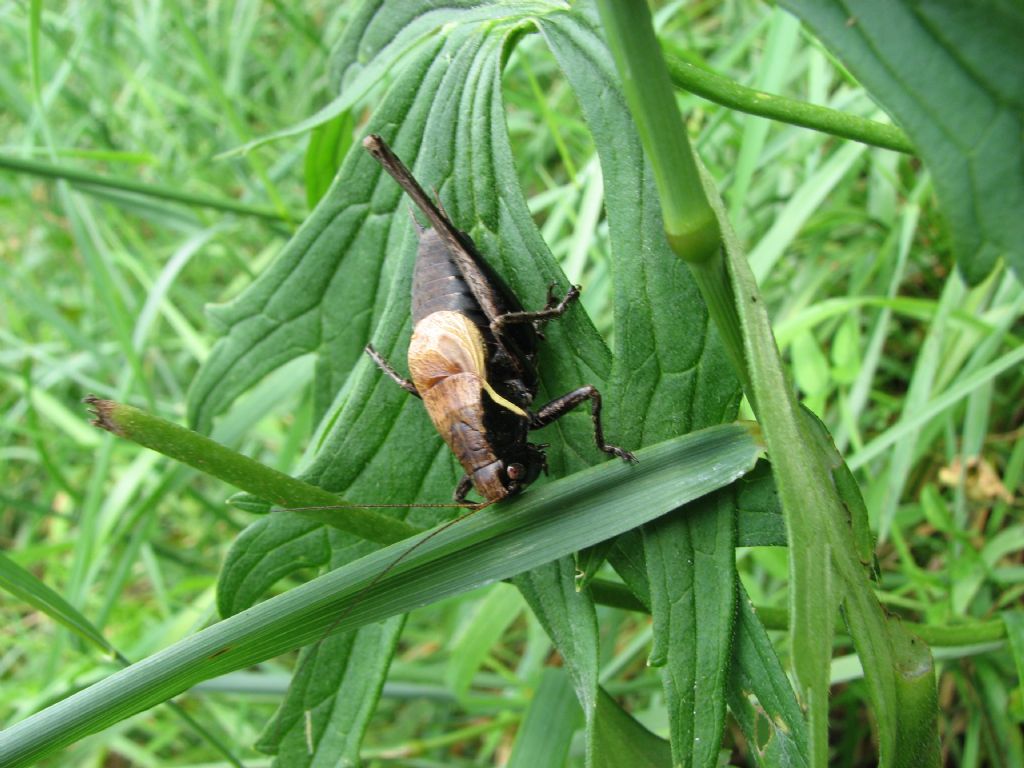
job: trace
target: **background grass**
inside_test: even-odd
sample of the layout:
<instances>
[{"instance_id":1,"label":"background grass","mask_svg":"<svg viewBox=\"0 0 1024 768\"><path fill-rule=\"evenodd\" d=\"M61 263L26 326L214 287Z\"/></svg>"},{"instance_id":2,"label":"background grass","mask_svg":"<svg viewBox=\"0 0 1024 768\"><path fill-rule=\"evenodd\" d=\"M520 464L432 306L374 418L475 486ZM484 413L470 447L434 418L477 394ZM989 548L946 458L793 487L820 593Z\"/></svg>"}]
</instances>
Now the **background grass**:
<instances>
[{"instance_id":1,"label":"background grass","mask_svg":"<svg viewBox=\"0 0 1024 768\"><path fill-rule=\"evenodd\" d=\"M180 421L187 387L217 332L203 317L203 304L235 295L281 247L307 208L303 139L286 139L226 160L218 154L309 116L330 97L323 89L326 56L352 5L233 2L204 5L74 4L33 15L34 5L0 8L1 154L99 174L107 184L70 184L23 172L0 171L0 390L3 476L0 533L6 554L79 608L127 658L138 659L192 632L214 617L213 584L224 550L249 518L222 503L232 490L90 429L78 401L88 392L129 401ZM988 380L936 414L927 404L1021 343L1024 296L1018 283L1002 271L972 289L957 277L927 175L913 158L746 116L681 94L697 149L720 188L770 304L780 344L806 403L826 421L861 481L879 540L884 602L914 619L940 628L1019 604L1024 586L1024 526L1020 525L1022 378L1019 369ZM416 612L409 623L364 754L426 765L499 763L509 750L551 648L527 610L502 627L489 618L522 607L518 594L501 587ZM525 40L508 63L506 95L518 169L543 232L601 331L611 331L601 181L589 133L541 40ZM881 116L869 98L792 18L752 1L669 5L657 16L668 50L756 87L867 116ZM1023 706L1010 655L1001 641L980 644L940 633L932 642L939 660L943 747L952 765L1015 764ZM112 663L24 604L0 593L0 718L8 724L109 673ZM218 426L218 437L280 470L293 469L310 431L309 366L299 362L252 394ZM162 706L90 739L48 764L198 765L224 760L217 748ZM287 681L285 660L211 684L183 699L184 706L249 766L268 762L251 747ZM665 721L660 682L644 671L650 618L604 608L604 681L655 731ZM834 666L832 727L839 765L871 764L873 753L855 661L842 646ZM758 606L786 606L786 551L740 550L744 584ZM262 216L230 213L208 198L258 206ZM156 188L172 189L198 204L170 202ZM150 195L125 189L119 180L154 185ZM745 745L736 742L733 760L745 764ZM980 457L972 469L957 457Z\"/></svg>"}]
</instances>

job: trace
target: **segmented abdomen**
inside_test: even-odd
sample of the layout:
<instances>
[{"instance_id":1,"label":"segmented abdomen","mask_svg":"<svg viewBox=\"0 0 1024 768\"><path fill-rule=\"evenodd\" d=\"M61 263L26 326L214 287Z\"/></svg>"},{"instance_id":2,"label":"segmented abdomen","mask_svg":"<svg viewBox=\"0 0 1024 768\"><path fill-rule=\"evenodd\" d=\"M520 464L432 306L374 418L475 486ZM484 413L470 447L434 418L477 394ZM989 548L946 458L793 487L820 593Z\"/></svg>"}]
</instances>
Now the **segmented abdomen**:
<instances>
[{"instance_id":1,"label":"segmented abdomen","mask_svg":"<svg viewBox=\"0 0 1024 768\"><path fill-rule=\"evenodd\" d=\"M468 316L476 326L482 330L488 326L484 314L456 264L452 261L448 247L434 230L421 231L417 257L413 275L412 298L412 315L414 325L434 312L443 311L454 311Z\"/></svg>"}]
</instances>

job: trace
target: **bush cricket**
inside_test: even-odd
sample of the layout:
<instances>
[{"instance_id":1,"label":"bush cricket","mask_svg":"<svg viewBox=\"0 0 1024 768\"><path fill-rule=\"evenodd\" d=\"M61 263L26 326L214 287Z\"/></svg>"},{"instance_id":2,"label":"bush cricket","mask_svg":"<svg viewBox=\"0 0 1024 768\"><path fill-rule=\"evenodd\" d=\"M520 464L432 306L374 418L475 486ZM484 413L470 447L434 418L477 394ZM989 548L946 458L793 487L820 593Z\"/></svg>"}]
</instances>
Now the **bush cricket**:
<instances>
[{"instance_id":1,"label":"bush cricket","mask_svg":"<svg viewBox=\"0 0 1024 768\"><path fill-rule=\"evenodd\" d=\"M528 432L546 426L589 399L597 448L632 463L633 453L605 442L601 420L601 395L593 385L584 385L531 411L538 384L535 363L540 323L561 316L580 293L574 286L558 301L550 285L544 309L526 312L516 297L480 255L470 237L455 227L439 204L434 204L412 174L379 135L370 134L362 144L403 189L432 224L432 229L420 229L412 292L413 333L407 357L411 380L405 379L369 344L365 351L383 371L407 392L421 398L435 427L466 471L453 493L456 502L463 502L472 488L489 503L517 493L548 468L543 445L528 442Z\"/></svg>"},{"instance_id":2,"label":"bush cricket","mask_svg":"<svg viewBox=\"0 0 1024 768\"><path fill-rule=\"evenodd\" d=\"M442 207L431 199L404 164L379 135L370 134L362 144L413 201L432 226L426 229L414 221L420 237L412 282L412 315L414 327L408 350L409 379L404 378L369 344L364 351L401 388L421 399L435 427L461 464L464 472L453 493L455 504L469 509L405 551L378 575L379 579L430 538L486 506L520 492L547 469L545 445L528 442L528 433L551 423L589 399L596 447L629 463L637 460L632 453L605 441L601 419L601 395L593 385L584 385L532 410L539 384L535 366L540 324L563 314L580 293L574 285L560 301L549 286L546 304L540 311L525 311L517 298L478 252L470 236L456 228ZM313 754L312 712L305 710L306 749ZM485 500L475 505L466 499L472 489Z\"/></svg>"}]
</instances>

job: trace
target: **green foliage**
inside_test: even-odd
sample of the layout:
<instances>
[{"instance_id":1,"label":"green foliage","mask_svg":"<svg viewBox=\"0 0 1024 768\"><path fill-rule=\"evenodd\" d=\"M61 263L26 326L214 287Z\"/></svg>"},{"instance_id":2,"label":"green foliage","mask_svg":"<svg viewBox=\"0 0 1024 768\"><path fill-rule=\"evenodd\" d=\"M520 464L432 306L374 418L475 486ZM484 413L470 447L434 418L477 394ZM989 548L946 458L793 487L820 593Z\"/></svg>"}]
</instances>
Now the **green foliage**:
<instances>
[{"instance_id":1,"label":"green foliage","mask_svg":"<svg viewBox=\"0 0 1024 768\"><path fill-rule=\"evenodd\" d=\"M1005 265L1020 269L1020 126L1018 12L1009 2L863 5L852 20L833 3L782 2L807 22L751 2L669 5L654 20L713 204L728 201L732 277L757 297L740 335L705 293L723 274L693 276L667 246L655 182L591 3L471 2L165 6L132 15L101 3L53 14L39 2L0 17L4 61L0 208L4 215L0 368L5 460L0 661L4 682L0 763L82 739L41 764L259 762L253 744L285 765L418 761L425 765L717 765L727 750L733 763L773 766L912 764L943 758L961 766L1022 763L1022 526L1019 521L1024 445L1019 438L1024 291ZM357 142L369 130L382 132L529 306L542 304L548 282L583 284L583 307L545 329L541 398L590 382L604 392L609 439L642 452L639 468L601 462L584 412L547 429L553 473L512 505L464 519L406 556L408 542L385 551L319 521L277 511L253 495L222 505L231 489L86 427L77 401L90 391L182 421L187 389L190 421L226 445L356 502L446 501L459 471L418 405L371 366L360 351L369 339L403 370L414 237L405 201ZM752 397L774 459L710 496L706 492L749 467L758 448L739 426L672 438L746 413L729 362L735 340L746 340L758 390ZM443 510L398 510L402 525L422 529L442 521ZM474 585L515 574L513 585L480 594ZM201 305L224 295L211 334ZM735 277L745 248L757 285ZM177 708L153 706L196 683ZM700 502L638 527L696 495ZM308 642L298 660L270 658ZM795 404L789 381L821 424ZM880 104L903 130L881 125Z\"/></svg>"},{"instance_id":2,"label":"green foliage","mask_svg":"<svg viewBox=\"0 0 1024 768\"><path fill-rule=\"evenodd\" d=\"M782 5L796 13L843 62L912 138L935 178L936 191L950 227L954 251L967 281L977 283L989 275L999 258L1005 259L1020 275L1024 275L1024 221L1016 214L1024 204L1024 150L1019 139L1024 126L1024 95L1018 75L1021 62L1019 41L1024 34L1024 11L1019 4L998 0L969 3L946 0L920 4L895 4L879 0L858 6L853 19L843 3L800 0L783 0Z\"/></svg>"},{"instance_id":3,"label":"green foliage","mask_svg":"<svg viewBox=\"0 0 1024 768\"><path fill-rule=\"evenodd\" d=\"M204 680L251 665L338 632L360 628L360 638L350 641L339 656L360 661L332 666L339 682L355 677L364 696L372 696L379 683L381 651L397 641L376 623L449 596L533 569L544 589L543 573L554 560L632 529L732 482L753 467L762 450L745 425L724 425L692 433L638 452L641 464L590 468L517 499L379 551L281 595L225 619L7 729L0 740L0 757L5 765L21 765L171 697ZM335 706L319 707L327 693L314 673L323 656L299 668L300 681L282 710L283 727L271 739L293 749L283 757L291 766L314 758L325 741L331 749L353 750L351 735L371 714L361 705L339 715ZM564 622L569 637L581 629L578 622ZM589 672L596 684L596 669Z\"/></svg>"},{"instance_id":4,"label":"green foliage","mask_svg":"<svg viewBox=\"0 0 1024 768\"><path fill-rule=\"evenodd\" d=\"M747 741L753 757L759 765L776 766L806 766L810 764L806 723L791 685L768 636L746 594L742 594L738 604L735 635L732 652L735 658L729 668L728 705ZM756 705L751 698L752 692L756 698Z\"/></svg>"},{"instance_id":5,"label":"green foliage","mask_svg":"<svg viewBox=\"0 0 1024 768\"><path fill-rule=\"evenodd\" d=\"M543 671L522 723L517 733L508 768L559 768L564 765L569 751L572 736L578 726L580 716L572 687L564 670L556 667L546 667Z\"/></svg>"}]
</instances>

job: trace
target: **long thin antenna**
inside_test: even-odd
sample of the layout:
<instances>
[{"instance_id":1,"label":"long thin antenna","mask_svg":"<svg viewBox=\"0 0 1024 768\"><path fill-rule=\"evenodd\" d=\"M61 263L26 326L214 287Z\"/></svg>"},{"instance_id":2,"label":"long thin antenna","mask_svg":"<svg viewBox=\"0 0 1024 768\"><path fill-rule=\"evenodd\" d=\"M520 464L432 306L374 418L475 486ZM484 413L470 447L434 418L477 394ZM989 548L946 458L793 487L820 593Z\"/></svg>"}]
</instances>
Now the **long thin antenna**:
<instances>
[{"instance_id":1,"label":"long thin antenna","mask_svg":"<svg viewBox=\"0 0 1024 768\"><path fill-rule=\"evenodd\" d=\"M295 512L331 510L353 508L365 508L372 509L376 508L393 509L418 508L457 508L475 510L483 508L486 504L482 503L478 504L469 502L460 503L456 502L449 503L409 503L405 504L393 503L371 504L348 504L287 507L280 506L275 507L283 511L291 511Z\"/></svg>"}]
</instances>

